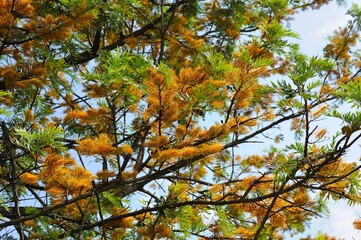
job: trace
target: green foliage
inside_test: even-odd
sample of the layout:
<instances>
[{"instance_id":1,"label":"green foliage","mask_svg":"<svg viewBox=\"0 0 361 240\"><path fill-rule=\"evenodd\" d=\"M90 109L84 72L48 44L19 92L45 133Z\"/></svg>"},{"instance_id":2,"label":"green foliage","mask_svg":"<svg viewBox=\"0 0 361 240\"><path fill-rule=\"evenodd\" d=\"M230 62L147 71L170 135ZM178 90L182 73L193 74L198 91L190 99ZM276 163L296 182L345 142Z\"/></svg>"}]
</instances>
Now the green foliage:
<instances>
[{"instance_id":1,"label":"green foliage","mask_svg":"<svg viewBox=\"0 0 361 240\"><path fill-rule=\"evenodd\" d=\"M351 106L353 108L360 108L361 104L361 85L360 81L351 81L349 82L341 85L339 90L335 93L339 96L342 97L343 100L348 102Z\"/></svg>"},{"instance_id":2,"label":"green foliage","mask_svg":"<svg viewBox=\"0 0 361 240\"><path fill-rule=\"evenodd\" d=\"M271 82L271 86L267 86L264 90L266 92L271 92L271 93L275 92L279 93L280 96L285 98L288 99L293 98L296 96L297 92L297 90L293 88L293 86L288 82L284 80L280 81L274 82Z\"/></svg>"},{"instance_id":3,"label":"green foliage","mask_svg":"<svg viewBox=\"0 0 361 240\"><path fill-rule=\"evenodd\" d=\"M195 20L195 18L197 15L197 14L201 13L202 9L202 1L194 0L189 0L184 7L183 12L184 10L185 15L188 20L188 24L189 23Z\"/></svg>"},{"instance_id":4,"label":"green foliage","mask_svg":"<svg viewBox=\"0 0 361 240\"><path fill-rule=\"evenodd\" d=\"M98 67L101 69L101 72L96 73L92 72L85 73L83 76L86 81L98 81L107 87L114 83L133 84L133 85L142 83L147 73L149 68L149 64L147 60L142 57L138 55L133 54L129 52L122 52L118 49L114 52L109 54L109 53L104 52L100 59L100 63Z\"/></svg>"},{"instance_id":5,"label":"green foliage","mask_svg":"<svg viewBox=\"0 0 361 240\"><path fill-rule=\"evenodd\" d=\"M361 112L359 111L351 112L341 113L335 109L329 113L330 116L335 117L340 119L349 126L350 126L353 131L356 131L360 129L361 125Z\"/></svg>"},{"instance_id":6,"label":"green foliage","mask_svg":"<svg viewBox=\"0 0 361 240\"><path fill-rule=\"evenodd\" d=\"M361 10L360 6L355 3L352 3L351 7L348 12L349 15L351 15L356 23L357 28L360 30L361 30Z\"/></svg>"},{"instance_id":7,"label":"green foliage","mask_svg":"<svg viewBox=\"0 0 361 240\"><path fill-rule=\"evenodd\" d=\"M330 213L330 211L327 205L327 200L322 194L315 196L316 202L315 210L322 216L322 215L328 217Z\"/></svg>"},{"instance_id":8,"label":"green foliage","mask_svg":"<svg viewBox=\"0 0 361 240\"><path fill-rule=\"evenodd\" d=\"M276 20L274 20L270 23L266 24L260 24L259 28L265 33L266 46L271 49L277 53L286 53L285 48L287 47L291 49L296 49L297 45L288 42L285 38L299 38L298 34L286 28Z\"/></svg>"},{"instance_id":9,"label":"green foliage","mask_svg":"<svg viewBox=\"0 0 361 240\"><path fill-rule=\"evenodd\" d=\"M293 150L297 153L299 154L303 154L304 152L304 145L300 142L298 141L286 147L287 150Z\"/></svg>"},{"instance_id":10,"label":"green foliage","mask_svg":"<svg viewBox=\"0 0 361 240\"><path fill-rule=\"evenodd\" d=\"M47 238L53 240L59 239L59 236L63 233L60 229L56 229L52 227L53 226L49 223L49 219L45 218L43 218L43 220L41 222L41 226L38 226L43 230L41 230L44 234L46 233ZM66 236L68 234L65 234L65 238Z\"/></svg>"},{"instance_id":11,"label":"green foliage","mask_svg":"<svg viewBox=\"0 0 361 240\"><path fill-rule=\"evenodd\" d=\"M206 58L210 65L209 68L209 70L214 77L223 79L229 72L233 71L234 68L233 67L225 58L223 54L217 52L211 51L207 57L208 58Z\"/></svg>"},{"instance_id":12,"label":"green foliage","mask_svg":"<svg viewBox=\"0 0 361 240\"><path fill-rule=\"evenodd\" d=\"M289 75L289 77L295 85L299 88L304 85L306 81L315 77L325 71L329 71L334 66L332 62L326 59L322 59L317 57L313 57L309 58L305 55L296 53L294 56L294 62L296 63Z\"/></svg>"},{"instance_id":13,"label":"green foliage","mask_svg":"<svg viewBox=\"0 0 361 240\"><path fill-rule=\"evenodd\" d=\"M50 127L33 131L28 131L24 129L19 128L15 129L15 133L17 137L15 143L31 153L32 154L39 154L44 153L45 149L43 148L54 148L55 151L62 152L67 149L61 141L64 135L63 131L60 127L50 126Z\"/></svg>"},{"instance_id":14,"label":"green foliage","mask_svg":"<svg viewBox=\"0 0 361 240\"><path fill-rule=\"evenodd\" d=\"M200 218L200 213L198 209L191 206L185 206L175 210L175 214L179 222L179 226L182 231L183 231L183 235L185 239L189 238L191 232L197 232L201 231L204 227L204 225L201 216Z\"/></svg>"},{"instance_id":15,"label":"green foliage","mask_svg":"<svg viewBox=\"0 0 361 240\"><path fill-rule=\"evenodd\" d=\"M174 71L170 68L165 65L167 64L161 63L159 65L159 70L165 78L166 81L168 85L170 85L172 80L172 76L174 75Z\"/></svg>"},{"instance_id":16,"label":"green foliage","mask_svg":"<svg viewBox=\"0 0 361 240\"><path fill-rule=\"evenodd\" d=\"M233 236L236 229L234 225L232 224L230 219L228 215L226 214L225 210L221 207L217 207L215 208L217 215L218 219L217 221L219 225L220 229L220 230L225 237L231 237Z\"/></svg>"},{"instance_id":17,"label":"green foliage","mask_svg":"<svg viewBox=\"0 0 361 240\"><path fill-rule=\"evenodd\" d=\"M325 240L329 239L327 235L327 234L321 232L323 231L318 231L315 237L314 236L314 240Z\"/></svg>"},{"instance_id":18,"label":"green foliage","mask_svg":"<svg viewBox=\"0 0 361 240\"><path fill-rule=\"evenodd\" d=\"M0 90L0 101L3 102L7 100L5 99L10 99L12 98L12 94L11 93ZM4 107L0 107L0 115L1 115L9 116L10 114L10 110L9 112L8 108Z\"/></svg>"},{"instance_id":19,"label":"green foliage","mask_svg":"<svg viewBox=\"0 0 361 240\"><path fill-rule=\"evenodd\" d=\"M25 209L25 213L28 214L35 214L39 212L39 209L35 207L26 207Z\"/></svg>"},{"instance_id":20,"label":"green foliage","mask_svg":"<svg viewBox=\"0 0 361 240\"><path fill-rule=\"evenodd\" d=\"M361 194L361 176L360 172L356 171L350 175L349 180L348 194L349 194L352 196L360 196ZM348 202L349 205L355 205L359 202L358 201L351 199L349 199Z\"/></svg>"},{"instance_id":21,"label":"green foliage","mask_svg":"<svg viewBox=\"0 0 361 240\"><path fill-rule=\"evenodd\" d=\"M273 170L275 178L275 186L278 186L279 184L286 183L290 178L294 177L295 171L299 168L299 164L301 164L300 159L299 160L297 156L288 157L281 153L284 151L275 148L273 147L270 152L274 155L274 168ZM292 148L293 144L289 147Z\"/></svg>"}]
</instances>

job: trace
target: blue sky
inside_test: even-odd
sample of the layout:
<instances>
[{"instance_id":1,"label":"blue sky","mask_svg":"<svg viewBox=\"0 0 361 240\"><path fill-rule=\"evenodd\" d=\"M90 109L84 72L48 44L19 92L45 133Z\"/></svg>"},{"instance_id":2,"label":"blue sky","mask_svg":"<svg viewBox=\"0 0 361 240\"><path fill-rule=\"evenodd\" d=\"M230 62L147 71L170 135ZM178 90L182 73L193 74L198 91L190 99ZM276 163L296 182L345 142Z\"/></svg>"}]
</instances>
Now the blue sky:
<instances>
[{"instance_id":1,"label":"blue sky","mask_svg":"<svg viewBox=\"0 0 361 240\"><path fill-rule=\"evenodd\" d=\"M340 7L334 2L318 10L305 13L299 13L291 23L291 27L300 34L301 39L297 41L300 45L302 51L307 54L312 55L322 55L322 49L327 43L326 37L331 34L340 26L344 26L350 18L350 17L346 15L347 8ZM352 222L359 217L361 217L361 206L357 205L352 207L348 206L345 202L341 202L335 203L333 202L329 205L330 215L328 219L316 219L312 221L311 228L306 231L308 233L301 235L296 235L298 240L301 236L314 235L319 230L337 238L346 240L361 239L361 231L355 230L353 227ZM361 154L361 150L358 145L358 148L353 150L350 154L357 159ZM352 2L358 3L356 1L347 0L347 7L350 7Z\"/></svg>"}]
</instances>

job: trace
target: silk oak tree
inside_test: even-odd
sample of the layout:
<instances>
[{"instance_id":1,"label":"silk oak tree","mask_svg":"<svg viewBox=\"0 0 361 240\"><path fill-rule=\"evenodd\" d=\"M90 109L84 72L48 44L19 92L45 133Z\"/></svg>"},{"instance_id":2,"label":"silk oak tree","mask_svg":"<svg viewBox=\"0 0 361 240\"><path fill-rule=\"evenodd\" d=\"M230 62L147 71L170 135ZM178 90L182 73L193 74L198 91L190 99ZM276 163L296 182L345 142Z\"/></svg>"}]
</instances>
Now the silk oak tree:
<instances>
[{"instance_id":1,"label":"silk oak tree","mask_svg":"<svg viewBox=\"0 0 361 240\"><path fill-rule=\"evenodd\" d=\"M321 56L307 56L300 51L294 39L301 37L289 27L295 14L304 11L314 11L331 1L325 0L298 1L294 0L205 0L0 0L0 111L1 115L0 174L0 232L3 239L278 239L306 231L311 218L327 215L327 200L346 200L351 205L361 203L361 165L354 153L358 151L361 134L361 57L357 49L361 28L361 9L353 4L348 13L353 18L330 36ZM316 239L331 239L325 234L319 234ZM356 220L354 226L360 229L361 221Z\"/></svg>"}]
</instances>

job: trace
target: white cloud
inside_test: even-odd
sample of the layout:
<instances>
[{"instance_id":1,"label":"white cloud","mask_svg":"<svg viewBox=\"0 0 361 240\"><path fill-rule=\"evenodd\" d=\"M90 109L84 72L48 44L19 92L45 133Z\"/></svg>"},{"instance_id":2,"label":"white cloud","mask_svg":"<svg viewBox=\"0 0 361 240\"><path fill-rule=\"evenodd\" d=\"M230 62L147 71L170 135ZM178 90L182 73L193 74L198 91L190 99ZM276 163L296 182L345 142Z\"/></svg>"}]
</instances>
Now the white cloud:
<instances>
[{"instance_id":1,"label":"white cloud","mask_svg":"<svg viewBox=\"0 0 361 240\"><path fill-rule=\"evenodd\" d=\"M350 207L350 206L343 202L335 203L330 205L331 215L328 221L328 226L330 235L336 236L340 238L349 239L361 239L361 231L354 229L352 223L356 219L361 215L361 206Z\"/></svg>"},{"instance_id":2,"label":"white cloud","mask_svg":"<svg viewBox=\"0 0 361 240\"><path fill-rule=\"evenodd\" d=\"M292 29L293 29L300 34L301 39L295 42L300 44L302 51L306 53L311 55L320 54L323 48L327 43L326 37L331 34L340 27L345 26L346 22L351 19L349 15L346 16L347 8L337 6L337 4L333 2L325 6L318 10L311 11L305 12L301 12L296 15L295 20L291 22ZM347 6L350 7L352 2L349 0Z\"/></svg>"},{"instance_id":3,"label":"white cloud","mask_svg":"<svg viewBox=\"0 0 361 240\"><path fill-rule=\"evenodd\" d=\"M357 230L353 228L353 221L361 217L361 206L357 206L351 207L344 201L337 202L331 201L329 205L330 214L328 218L317 218L312 220L310 228L306 229L305 233L297 235L293 238L286 238L289 240L294 239L298 239L310 235L314 237L317 233L319 231L326 233L330 236L335 237L339 240L352 240L361 239L361 231Z\"/></svg>"},{"instance_id":4,"label":"white cloud","mask_svg":"<svg viewBox=\"0 0 361 240\"><path fill-rule=\"evenodd\" d=\"M351 240L356 239L361 239L361 231L357 230L353 228L353 221L361 217L361 206L357 206L351 207L344 201L340 202L336 202L332 201L329 205L330 214L329 218L320 218L312 220L311 230L306 234L302 234L305 236L311 233L314 234L320 230L324 233L326 233L331 236L336 237L339 239Z\"/></svg>"}]
</instances>

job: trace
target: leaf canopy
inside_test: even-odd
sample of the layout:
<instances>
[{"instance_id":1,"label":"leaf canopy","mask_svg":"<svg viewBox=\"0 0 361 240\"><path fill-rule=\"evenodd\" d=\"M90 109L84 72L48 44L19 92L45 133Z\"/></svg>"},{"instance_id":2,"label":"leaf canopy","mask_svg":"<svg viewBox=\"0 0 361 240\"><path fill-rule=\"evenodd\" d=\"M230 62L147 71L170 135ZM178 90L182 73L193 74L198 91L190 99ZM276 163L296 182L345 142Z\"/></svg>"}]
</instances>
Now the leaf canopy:
<instances>
[{"instance_id":1,"label":"leaf canopy","mask_svg":"<svg viewBox=\"0 0 361 240\"><path fill-rule=\"evenodd\" d=\"M288 26L297 13L319 8L332 1L324 0L303 1L271 0L250 1L246 0L203 1L189 0L62 0L58 1L0 0L0 109L1 121L0 160L0 237L10 239L155 239L279 239L307 231L307 226L313 218L328 215L327 200L347 200L350 205L360 204L361 194L361 166L354 155L361 138L360 88L361 59L356 47L360 40L361 8L354 3L348 11L353 19L330 35L322 56L306 56L291 39L302 38ZM320 231L313 239L334 239ZM361 220L355 220L354 227L361 230ZM338 122L329 126L328 121Z\"/></svg>"}]
</instances>

